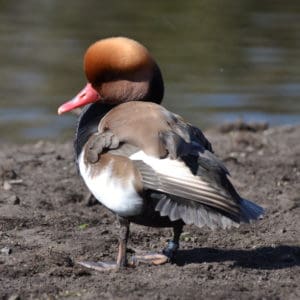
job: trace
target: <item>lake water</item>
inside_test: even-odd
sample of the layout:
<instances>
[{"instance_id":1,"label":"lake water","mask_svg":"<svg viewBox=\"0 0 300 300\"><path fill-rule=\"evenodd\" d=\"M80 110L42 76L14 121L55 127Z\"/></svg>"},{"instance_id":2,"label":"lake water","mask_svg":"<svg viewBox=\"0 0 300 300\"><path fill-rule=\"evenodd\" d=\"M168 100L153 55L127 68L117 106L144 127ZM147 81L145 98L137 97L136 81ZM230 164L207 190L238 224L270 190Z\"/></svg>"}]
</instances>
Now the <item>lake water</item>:
<instances>
[{"instance_id":1,"label":"lake water","mask_svg":"<svg viewBox=\"0 0 300 300\"><path fill-rule=\"evenodd\" d=\"M82 67L82 57L87 47L96 40L104 37L121 35L136 39L146 45L160 65L164 76L166 89L164 105L193 123L203 128L240 119L247 121L266 121L272 124L300 124L300 1L294 0L276 1L250 0L158 1L147 1L130 0L124 1L74 0L70 1L48 0L27 0L23 1L0 1L0 142L21 142L41 139L72 139L76 117L71 114L56 116L57 107L77 93L86 82Z\"/></svg>"}]
</instances>

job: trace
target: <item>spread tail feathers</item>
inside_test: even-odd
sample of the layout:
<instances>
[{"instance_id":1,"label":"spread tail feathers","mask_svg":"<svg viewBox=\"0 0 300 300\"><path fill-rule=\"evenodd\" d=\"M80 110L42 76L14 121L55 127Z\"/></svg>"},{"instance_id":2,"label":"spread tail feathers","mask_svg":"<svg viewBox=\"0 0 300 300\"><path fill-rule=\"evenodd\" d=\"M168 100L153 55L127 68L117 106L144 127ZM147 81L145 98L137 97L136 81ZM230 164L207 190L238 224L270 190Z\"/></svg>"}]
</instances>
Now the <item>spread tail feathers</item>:
<instances>
[{"instance_id":1,"label":"spread tail feathers","mask_svg":"<svg viewBox=\"0 0 300 300\"><path fill-rule=\"evenodd\" d=\"M193 224L200 228L206 225L211 229L222 228L238 227L240 223L249 223L254 220L260 219L264 213L264 209L256 204L245 199L240 199L239 208L239 215L237 216L232 215L199 203L192 203L176 196L165 195L156 205L155 210L160 212L161 216L169 216L170 220L173 221L181 219L187 224Z\"/></svg>"},{"instance_id":2,"label":"spread tail feathers","mask_svg":"<svg viewBox=\"0 0 300 300\"><path fill-rule=\"evenodd\" d=\"M265 213L263 208L256 204L250 201L245 199L240 199L242 200L240 204L241 221L244 222L248 223L252 221L253 220L261 219Z\"/></svg>"}]
</instances>

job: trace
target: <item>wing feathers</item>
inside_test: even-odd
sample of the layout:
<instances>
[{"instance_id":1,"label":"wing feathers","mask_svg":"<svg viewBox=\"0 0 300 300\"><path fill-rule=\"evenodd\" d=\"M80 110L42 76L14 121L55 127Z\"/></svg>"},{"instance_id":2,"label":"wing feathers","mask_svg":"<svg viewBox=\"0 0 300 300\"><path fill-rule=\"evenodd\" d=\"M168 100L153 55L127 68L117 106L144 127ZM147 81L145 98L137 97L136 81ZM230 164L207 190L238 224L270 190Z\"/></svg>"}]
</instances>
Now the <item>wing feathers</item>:
<instances>
[{"instance_id":1,"label":"wing feathers","mask_svg":"<svg viewBox=\"0 0 300 300\"><path fill-rule=\"evenodd\" d=\"M142 176L144 187L150 189L154 189L172 195L190 200L192 202L203 204L220 210L232 216L236 219L239 215L240 211L237 201L226 195L226 191L222 191L218 186L214 187L211 183L206 182L199 177L201 176L194 175L190 172L188 167L181 161L166 159L159 159L151 158L140 153L133 156L132 159L138 158L140 160L132 160L138 168ZM165 211L161 207L159 211ZM167 167L163 165L167 163ZM188 216L191 212L187 212Z\"/></svg>"},{"instance_id":2,"label":"wing feathers","mask_svg":"<svg viewBox=\"0 0 300 300\"><path fill-rule=\"evenodd\" d=\"M160 211L161 216L168 216L170 211L172 207L171 199L169 197L164 203Z\"/></svg>"},{"instance_id":3,"label":"wing feathers","mask_svg":"<svg viewBox=\"0 0 300 300\"><path fill-rule=\"evenodd\" d=\"M232 226L239 226L236 222L228 217L223 215L219 212L211 209L210 208L200 204L192 206L188 204L185 200L170 196L166 196L160 200L156 206L156 211L159 211L162 216L169 216L170 220L174 221L180 219L181 219L187 224L193 224L199 227L207 226L212 229L216 229L217 227L228 228Z\"/></svg>"},{"instance_id":4,"label":"wing feathers","mask_svg":"<svg viewBox=\"0 0 300 300\"><path fill-rule=\"evenodd\" d=\"M197 192L191 192L190 190L186 190L184 189L186 188L175 185L169 185L170 189L161 189L162 192L168 192L169 194L179 196L187 199L196 201L209 206L214 207L227 212L235 215L239 215L239 207L237 206L230 205L230 203L226 203L229 201L224 202L223 198L219 198L216 195L207 193L204 191L200 190L196 193Z\"/></svg>"},{"instance_id":5,"label":"wing feathers","mask_svg":"<svg viewBox=\"0 0 300 300\"><path fill-rule=\"evenodd\" d=\"M180 215L178 210L178 206L176 202L175 202L171 208L171 210L169 216L170 220L173 221L180 219Z\"/></svg>"},{"instance_id":6,"label":"wing feathers","mask_svg":"<svg viewBox=\"0 0 300 300\"><path fill-rule=\"evenodd\" d=\"M225 228L236 227L242 222L250 222L261 217L265 211L261 207L245 199L240 198L236 192L232 193L226 189L228 186L233 189L231 183L225 181L223 191L219 185L213 186L211 182L206 182L199 176L192 174L183 162L176 160L160 159L156 159L144 157L145 161L138 160L134 162L138 167L143 179L144 188L154 189L166 193L164 197L160 199L155 208L163 216L167 216L173 221L181 219L187 224L194 224L199 227L207 226L212 229L219 227ZM143 158L138 154L139 159ZM235 196L239 197L238 200Z\"/></svg>"}]
</instances>

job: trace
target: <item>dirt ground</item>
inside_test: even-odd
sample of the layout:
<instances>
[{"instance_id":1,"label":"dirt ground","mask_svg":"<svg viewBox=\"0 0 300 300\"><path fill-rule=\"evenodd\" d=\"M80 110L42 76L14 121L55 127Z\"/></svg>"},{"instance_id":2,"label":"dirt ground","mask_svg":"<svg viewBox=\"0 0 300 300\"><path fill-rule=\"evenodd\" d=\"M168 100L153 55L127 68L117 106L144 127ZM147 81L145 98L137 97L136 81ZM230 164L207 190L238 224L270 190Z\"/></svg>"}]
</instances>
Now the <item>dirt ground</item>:
<instances>
[{"instance_id":1,"label":"dirt ground","mask_svg":"<svg viewBox=\"0 0 300 300\"><path fill-rule=\"evenodd\" d=\"M300 126L291 126L268 128L242 124L210 130L206 133L213 145L216 153L225 163L231 173L233 182L243 197L253 200L267 209L265 219L250 225L242 225L239 229L211 231L207 229L200 230L193 226L186 226L181 243L181 248L174 263L161 266L141 265L134 269L101 273L81 267L75 262L81 260L114 260L117 249L118 229L113 215L100 205L87 205L87 191L77 173L73 160L72 140L64 144L44 141L29 145L1 145L0 160L0 299L190 299L300 299ZM132 225L129 248L158 251L164 247L171 234L170 229L155 229Z\"/></svg>"}]
</instances>

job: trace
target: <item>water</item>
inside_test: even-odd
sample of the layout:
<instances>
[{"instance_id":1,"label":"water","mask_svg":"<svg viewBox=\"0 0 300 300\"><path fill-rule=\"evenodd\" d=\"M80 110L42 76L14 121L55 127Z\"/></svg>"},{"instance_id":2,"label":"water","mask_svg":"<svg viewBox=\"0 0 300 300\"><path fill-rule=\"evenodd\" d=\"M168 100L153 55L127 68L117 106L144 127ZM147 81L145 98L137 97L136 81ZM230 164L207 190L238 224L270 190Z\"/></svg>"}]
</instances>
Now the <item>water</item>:
<instances>
[{"instance_id":1,"label":"water","mask_svg":"<svg viewBox=\"0 0 300 300\"><path fill-rule=\"evenodd\" d=\"M134 0L121 1L77 0L68 1L50 0L0 1L0 141L5 142L21 142L42 139L56 139L63 140L72 138L76 117L72 114L56 116L57 107L80 90L86 81L82 69L82 57L87 47L96 40L104 37L120 35L131 37L138 40L147 46L160 64L165 80L166 90L164 105L173 111L182 115L186 119L202 128L242 118L247 121L266 121L273 124L300 124L300 2L296 0L276 1L249 0L239 1L234 0L174 1L149 2Z\"/></svg>"}]
</instances>

